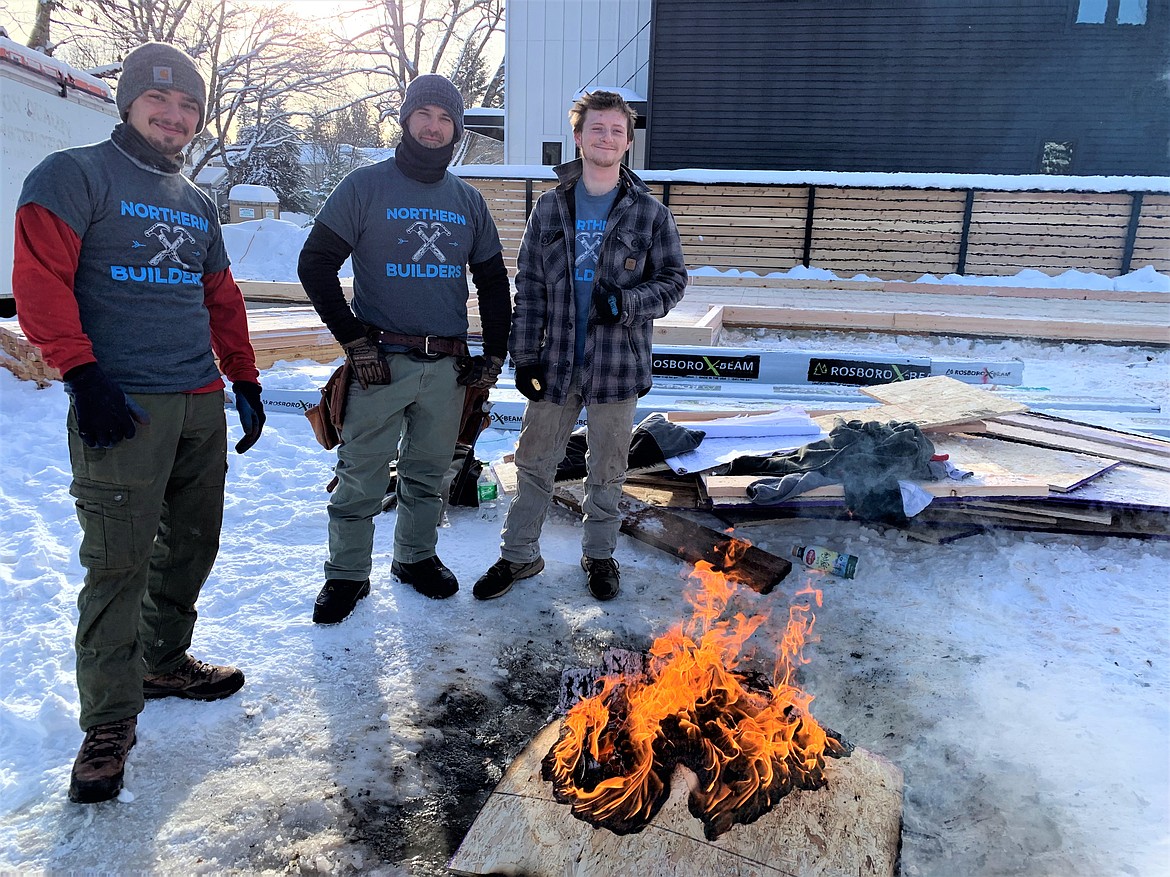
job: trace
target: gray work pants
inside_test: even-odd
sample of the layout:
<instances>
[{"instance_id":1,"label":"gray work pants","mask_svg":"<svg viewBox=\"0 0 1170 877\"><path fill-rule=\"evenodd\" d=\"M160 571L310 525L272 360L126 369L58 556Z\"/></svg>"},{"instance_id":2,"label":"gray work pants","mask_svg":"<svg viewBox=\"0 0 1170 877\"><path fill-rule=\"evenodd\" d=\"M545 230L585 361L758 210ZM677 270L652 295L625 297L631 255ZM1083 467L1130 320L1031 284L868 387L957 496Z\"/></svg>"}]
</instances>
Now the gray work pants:
<instances>
[{"instance_id":1,"label":"gray work pants","mask_svg":"<svg viewBox=\"0 0 1170 877\"><path fill-rule=\"evenodd\" d=\"M442 504L441 483L450 466L460 426L465 388L457 383L454 356L423 362L394 352L388 356L393 382L364 389L356 381L350 384L335 473L339 477L328 506L329 557L323 568L327 579L365 580L371 573L375 517L380 513L388 482L388 465L397 458L397 520L394 539L394 559L402 563L413 563L435 555Z\"/></svg>"},{"instance_id":2,"label":"gray work pants","mask_svg":"<svg viewBox=\"0 0 1170 877\"><path fill-rule=\"evenodd\" d=\"M133 394L133 399L150 414L151 424L137 426L136 436L107 449L86 447L80 438L72 405L68 417L68 439L73 472L72 492L82 530L80 560L87 573L78 600L79 618L75 644L81 729L137 715L143 710L143 673L165 673L181 663L191 643L198 595L211 570L218 551L223 512L227 437L223 391L198 394Z\"/></svg>"},{"instance_id":3,"label":"gray work pants","mask_svg":"<svg viewBox=\"0 0 1170 877\"><path fill-rule=\"evenodd\" d=\"M515 457L517 472L517 492L508 509L502 534L501 556L510 562L525 563L535 560L540 554L539 537L552 498L556 468L563 458L567 442L583 407L587 410L588 442L583 510L584 516L582 547L584 556L599 559L612 557L621 523L618 504L626 477L629 450L637 397L611 403L597 403L585 406L575 378L564 406L543 401L527 403Z\"/></svg>"}]
</instances>

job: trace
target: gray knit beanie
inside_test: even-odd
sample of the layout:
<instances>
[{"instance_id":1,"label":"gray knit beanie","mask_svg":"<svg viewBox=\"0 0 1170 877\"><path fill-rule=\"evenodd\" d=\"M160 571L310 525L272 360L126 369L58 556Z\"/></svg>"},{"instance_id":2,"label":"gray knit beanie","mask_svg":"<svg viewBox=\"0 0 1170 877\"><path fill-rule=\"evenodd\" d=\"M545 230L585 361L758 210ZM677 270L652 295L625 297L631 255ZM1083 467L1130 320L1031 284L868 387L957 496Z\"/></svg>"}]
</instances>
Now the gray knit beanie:
<instances>
[{"instance_id":1,"label":"gray knit beanie","mask_svg":"<svg viewBox=\"0 0 1170 877\"><path fill-rule=\"evenodd\" d=\"M464 102L460 93L449 80L439 74L425 74L413 80L408 87L399 115L399 123L405 131L408 117L416 110L423 106L430 105L438 106L449 114L454 122L454 141L458 141L463 133Z\"/></svg>"},{"instance_id":2,"label":"gray knit beanie","mask_svg":"<svg viewBox=\"0 0 1170 877\"><path fill-rule=\"evenodd\" d=\"M203 130L206 116L207 91L205 82L191 58L183 52L168 44L157 42L147 42L131 51L123 61L123 69L116 88L116 105L121 117L125 122L131 103L146 91L152 89L170 89L177 90L194 98L199 106L199 120L195 134Z\"/></svg>"}]
</instances>

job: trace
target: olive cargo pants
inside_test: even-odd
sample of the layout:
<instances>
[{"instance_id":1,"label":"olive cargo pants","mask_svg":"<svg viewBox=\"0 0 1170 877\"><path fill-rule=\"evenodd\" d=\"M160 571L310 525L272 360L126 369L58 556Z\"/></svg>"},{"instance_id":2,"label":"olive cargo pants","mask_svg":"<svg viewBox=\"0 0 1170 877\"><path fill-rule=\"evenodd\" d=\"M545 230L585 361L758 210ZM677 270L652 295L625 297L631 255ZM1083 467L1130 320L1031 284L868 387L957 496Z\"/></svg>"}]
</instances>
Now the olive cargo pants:
<instances>
[{"instance_id":1,"label":"olive cargo pants","mask_svg":"<svg viewBox=\"0 0 1170 877\"><path fill-rule=\"evenodd\" d=\"M80 560L87 572L78 600L79 618L75 645L81 729L139 714L143 708L142 678L145 672L166 672L179 664L190 646L196 615L195 603L217 556L223 513L227 436L223 391L196 394L133 394L133 399L150 414L151 423L137 426L136 436L108 449L86 447L79 437L72 405L67 422L73 480L71 488L82 530Z\"/></svg>"}]
</instances>

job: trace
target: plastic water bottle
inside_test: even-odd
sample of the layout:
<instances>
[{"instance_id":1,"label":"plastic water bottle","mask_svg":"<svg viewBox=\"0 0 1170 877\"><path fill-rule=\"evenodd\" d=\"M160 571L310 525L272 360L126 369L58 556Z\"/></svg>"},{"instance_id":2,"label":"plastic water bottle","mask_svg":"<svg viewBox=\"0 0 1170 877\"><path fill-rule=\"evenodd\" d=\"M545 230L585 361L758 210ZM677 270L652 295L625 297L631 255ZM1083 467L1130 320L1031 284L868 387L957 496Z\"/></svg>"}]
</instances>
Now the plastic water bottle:
<instances>
[{"instance_id":1,"label":"plastic water bottle","mask_svg":"<svg viewBox=\"0 0 1170 877\"><path fill-rule=\"evenodd\" d=\"M805 546L792 546L792 556L799 558L808 568L823 571L848 579L854 577L858 560L856 556L835 551L821 546L809 545Z\"/></svg>"},{"instance_id":2,"label":"plastic water bottle","mask_svg":"<svg viewBox=\"0 0 1170 877\"><path fill-rule=\"evenodd\" d=\"M490 472L489 468L485 466L482 470L477 480L477 496L480 507L487 508L495 508L498 495L498 488L496 483Z\"/></svg>"}]
</instances>

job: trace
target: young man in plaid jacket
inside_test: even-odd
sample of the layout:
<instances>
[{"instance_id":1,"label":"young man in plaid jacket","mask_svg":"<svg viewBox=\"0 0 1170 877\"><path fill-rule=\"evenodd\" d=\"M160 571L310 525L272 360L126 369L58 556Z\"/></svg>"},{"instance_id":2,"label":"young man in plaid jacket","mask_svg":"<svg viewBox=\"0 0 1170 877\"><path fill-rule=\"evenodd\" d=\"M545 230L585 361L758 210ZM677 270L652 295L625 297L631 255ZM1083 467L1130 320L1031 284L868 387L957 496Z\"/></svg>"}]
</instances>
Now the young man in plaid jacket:
<instances>
[{"instance_id":1,"label":"young man in plaid jacket","mask_svg":"<svg viewBox=\"0 0 1170 877\"><path fill-rule=\"evenodd\" d=\"M670 211L651 196L645 184L620 163L633 140L635 111L616 93L598 91L578 98L568 114L581 157L556 168L559 185L539 198L528 223L519 254L509 351L515 367L516 388L528 399L515 458L518 471L517 494L509 508L502 534L501 557L477 582L472 593L481 600L503 596L516 580L538 574L544 567L538 540L552 494L555 471L582 408L587 411L589 447L585 485L582 564L591 594L599 600L612 599L619 591L619 568L613 555L620 524L618 505L625 477L636 402L651 386L652 320L665 316L682 297L688 281L678 231Z\"/></svg>"}]
</instances>

